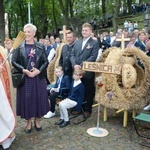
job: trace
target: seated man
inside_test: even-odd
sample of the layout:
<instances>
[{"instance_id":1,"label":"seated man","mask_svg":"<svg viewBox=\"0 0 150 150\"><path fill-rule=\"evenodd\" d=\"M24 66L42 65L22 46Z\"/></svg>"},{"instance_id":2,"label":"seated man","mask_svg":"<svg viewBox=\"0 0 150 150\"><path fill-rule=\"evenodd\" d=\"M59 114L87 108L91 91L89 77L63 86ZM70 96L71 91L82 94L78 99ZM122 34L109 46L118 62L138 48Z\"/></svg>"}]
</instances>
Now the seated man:
<instances>
[{"instance_id":1,"label":"seated man","mask_svg":"<svg viewBox=\"0 0 150 150\"><path fill-rule=\"evenodd\" d=\"M74 80L72 84L70 92L68 98L65 99L59 103L60 116L60 120L59 121L55 123L55 125L59 125L60 128L62 128L68 125L69 123L68 111L66 110L74 107L77 105L80 110L81 108L81 106L84 99L84 94L85 88L82 82L81 81L82 76L83 78L84 73L85 72L80 69L76 69L74 72L73 77Z\"/></svg>"},{"instance_id":2,"label":"seated man","mask_svg":"<svg viewBox=\"0 0 150 150\"><path fill-rule=\"evenodd\" d=\"M55 68L55 73L57 77L56 83L55 83L54 87L50 89L50 107L51 105L50 110L45 116L44 114L44 118L50 118L54 116L55 116L55 109L56 99L58 95L59 95L62 88L70 89L70 78L68 76L64 75L63 70L64 69L60 66L59 66Z\"/></svg>"}]
</instances>

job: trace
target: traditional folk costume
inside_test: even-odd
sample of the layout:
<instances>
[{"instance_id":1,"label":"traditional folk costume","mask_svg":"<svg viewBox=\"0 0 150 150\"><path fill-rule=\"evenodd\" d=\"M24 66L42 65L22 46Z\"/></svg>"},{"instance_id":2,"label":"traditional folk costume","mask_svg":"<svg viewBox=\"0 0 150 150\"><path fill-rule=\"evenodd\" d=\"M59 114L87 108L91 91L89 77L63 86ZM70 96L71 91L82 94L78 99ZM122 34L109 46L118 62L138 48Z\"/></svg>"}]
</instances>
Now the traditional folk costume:
<instances>
[{"instance_id":1,"label":"traditional folk costume","mask_svg":"<svg viewBox=\"0 0 150 150\"><path fill-rule=\"evenodd\" d=\"M13 104L14 97L11 77L10 70L10 66L7 61L3 67L5 67L4 68L2 72L0 74L0 99L1 97L0 104L0 145L2 145L4 149L9 148L9 147L15 138L14 132L13 131L15 127L15 117L11 107L14 103ZM0 47L0 61L3 62L4 62L5 59L7 54L5 49L2 47Z\"/></svg>"},{"instance_id":2,"label":"traditional folk costume","mask_svg":"<svg viewBox=\"0 0 150 150\"><path fill-rule=\"evenodd\" d=\"M70 45L71 44L66 44L62 47L62 51L61 56L59 61L59 65L63 67L64 74L70 77L70 78L72 82L72 77L73 69L72 68L70 59L70 55L73 49L75 42L74 43Z\"/></svg>"}]
</instances>

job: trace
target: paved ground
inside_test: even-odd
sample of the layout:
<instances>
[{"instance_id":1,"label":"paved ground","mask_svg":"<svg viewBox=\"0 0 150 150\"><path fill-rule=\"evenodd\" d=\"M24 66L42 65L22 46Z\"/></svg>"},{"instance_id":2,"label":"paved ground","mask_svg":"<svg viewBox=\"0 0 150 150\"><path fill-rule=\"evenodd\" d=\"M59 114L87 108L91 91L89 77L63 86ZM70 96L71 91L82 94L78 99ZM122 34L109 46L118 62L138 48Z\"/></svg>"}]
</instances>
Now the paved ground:
<instances>
[{"instance_id":1,"label":"paved ground","mask_svg":"<svg viewBox=\"0 0 150 150\"><path fill-rule=\"evenodd\" d=\"M92 127L96 127L97 121L97 107L93 107L93 115L84 122L78 125L74 125L72 121L76 121L76 119L71 120L71 124L68 126L64 128L60 128L53 124L60 118L57 116L50 119L46 119L42 118L41 121L42 126L43 130L42 132L37 132L33 127L32 133L27 135L24 131L25 125L26 127L26 122L22 119L18 118L18 125L15 130L16 134L16 138L12 145L11 144L10 150L148 150L148 148L142 146L137 143L136 141L140 142L144 140L140 138L134 133L133 136L133 141L131 142L129 138L129 134L131 130L131 126L132 124L131 119L129 119L128 124L127 128L122 127L123 115L123 113L121 113L115 117L112 115L112 111L109 111L109 115L108 120L107 122L103 122L103 117L101 111L100 122L100 127L108 130L109 131L109 135L105 137L101 138L93 137L87 134L87 129L91 128ZM79 118L81 119L82 117L80 114ZM130 118L131 114L129 114L129 118ZM0 147L1 150L3 148L1 147Z\"/></svg>"}]
</instances>

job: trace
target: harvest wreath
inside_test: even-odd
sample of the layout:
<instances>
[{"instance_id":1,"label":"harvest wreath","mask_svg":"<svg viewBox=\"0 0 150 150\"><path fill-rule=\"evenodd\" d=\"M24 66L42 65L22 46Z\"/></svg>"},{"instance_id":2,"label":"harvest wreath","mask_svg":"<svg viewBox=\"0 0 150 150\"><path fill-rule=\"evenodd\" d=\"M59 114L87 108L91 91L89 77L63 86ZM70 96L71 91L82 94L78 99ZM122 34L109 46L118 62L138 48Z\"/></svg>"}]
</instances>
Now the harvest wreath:
<instances>
[{"instance_id":1,"label":"harvest wreath","mask_svg":"<svg viewBox=\"0 0 150 150\"><path fill-rule=\"evenodd\" d=\"M100 102L104 107L108 108L129 110L134 109L139 109L144 107L150 99L150 57L149 57L142 51L137 48L128 48L123 51L119 48L113 47L108 49L102 54L102 55L98 62L115 65L119 65L118 64L122 65L122 72L120 75L104 73L98 74L100 73L96 73L96 94L95 99L98 101L100 98ZM99 89L100 87L98 86L100 82L104 85L101 88L101 96L99 93ZM142 68L139 64L139 61L143 66ZM103 78L101 79L103 80L99 81L99 77Z\"/></svg>"}]
</instances>

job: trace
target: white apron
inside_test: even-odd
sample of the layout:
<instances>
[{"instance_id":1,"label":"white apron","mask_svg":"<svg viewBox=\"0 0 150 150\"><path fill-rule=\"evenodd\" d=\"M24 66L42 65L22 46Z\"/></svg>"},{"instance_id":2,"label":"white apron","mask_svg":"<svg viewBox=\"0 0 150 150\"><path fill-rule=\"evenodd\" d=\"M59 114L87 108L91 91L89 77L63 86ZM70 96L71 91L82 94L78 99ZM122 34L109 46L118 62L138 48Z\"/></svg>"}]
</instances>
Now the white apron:
<instances>
[{"instance_id":1,"label":"white apron","mask_svg":"<svg viewBox=\"0 0 150 150\"><path fill-rule=\"evenodd\" d=\"M10 105L8 101L8 99L5 92L1 79L0 80L0 143L4 141L5 139L9 137L10 133L11 134L15 127L15 118Z\"/></svg>"}]
</instances>

